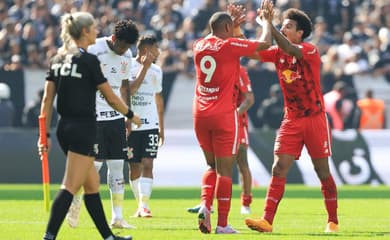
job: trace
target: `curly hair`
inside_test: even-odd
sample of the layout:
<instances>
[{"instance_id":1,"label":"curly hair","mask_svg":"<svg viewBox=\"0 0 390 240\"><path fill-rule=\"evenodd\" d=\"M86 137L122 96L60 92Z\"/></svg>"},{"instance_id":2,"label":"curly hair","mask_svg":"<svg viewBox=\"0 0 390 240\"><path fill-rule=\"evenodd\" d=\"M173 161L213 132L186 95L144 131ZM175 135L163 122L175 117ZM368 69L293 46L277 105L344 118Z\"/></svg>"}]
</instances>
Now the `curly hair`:
<instances>
[{"instance_id":1,"label":"curly hair","mask_svg":"<svg viewBox=\"0 0 390 240\"><path fill-rule=\"evenodd\" d=\"M136 43L139 37L139 32L137 27L135 23L131 20L121 20L115 24L114 33L115 36L118 40L123 41L129 44L133 44Z\"/></svg>"},{"instance_id":2,"label":"curly hair","mask_svg":"<svg viewBox=\"0 0 390 240\"><path fill-rule=\"evenodd\" d=\"M291 9L287 9L283 14L283 19L289 19L293 20L297 22L297 30L303 30L302 40L306 38L311 34L312 30L312 23L310 19L307 14L300 10L293 8L289 8Z\"/></svg>"}]
</instances>

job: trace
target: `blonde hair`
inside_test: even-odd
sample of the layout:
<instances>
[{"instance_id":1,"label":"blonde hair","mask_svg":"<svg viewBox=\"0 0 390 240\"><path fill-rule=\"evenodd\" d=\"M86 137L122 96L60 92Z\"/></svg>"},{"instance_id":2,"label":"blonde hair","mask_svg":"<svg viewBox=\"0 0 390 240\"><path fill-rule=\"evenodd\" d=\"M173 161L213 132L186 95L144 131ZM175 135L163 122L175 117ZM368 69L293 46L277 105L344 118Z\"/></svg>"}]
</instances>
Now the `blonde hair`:
<instances>
[{"instance_id":1,"label":"blonde hair","mask_svg":"<svg viewBox=\"0 0 390 240\"><path fill-rule=\"evenodd\" d=\"M88 12L76 12L71 14L68 13L62 16L61 21L61 34L60 36L62 40L63 44L57 52L61 55L75 54L79 51L74 41L75 40L79 40L82 36L82 32L84 28L88 28L93 25L94 21L94 17Z\"/></svg>"}]
</instances>

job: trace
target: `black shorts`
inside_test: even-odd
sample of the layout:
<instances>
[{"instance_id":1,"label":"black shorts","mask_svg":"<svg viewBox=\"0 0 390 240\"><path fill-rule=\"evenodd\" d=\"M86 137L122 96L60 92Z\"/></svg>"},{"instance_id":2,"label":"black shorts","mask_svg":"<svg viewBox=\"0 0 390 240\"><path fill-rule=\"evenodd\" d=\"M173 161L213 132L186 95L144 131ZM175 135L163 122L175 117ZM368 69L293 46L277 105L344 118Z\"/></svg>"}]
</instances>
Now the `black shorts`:
<instances>
[{"instance_id":1,"label":"black shorts","mask_svg":"<svg viewBox=\"0 0 390 240\"><path fill-rule=\"evenodd\" d=\"M152 130L132 131L128 138L128 146L133 149L132 152L133 157L127 160L130 162L141 162L142 157L143 158L153 158L153 159L157 157L159 137L159 134L158 129L150 129Z\"/></svg>"},{"instance_id":2,"label":"black shorts","mask_svg":"<svg viewBox=\"0 0 390 240\"><path fill-rule=\"evenodd\" d=\"M96 138L96 119L86 120L74 119L69 119L65 120L61 118L59 121L57 131L57 136L61 149L67 156L67 152L70 151L80 154L88 156L96 156L97 152L97 146L95 146Z\"/></svg>"},{"instance_id":3,"label":"black shorts","mask_svg":"<svg viewBox=\"0 0 390 240\"><path fill-rule=\"evenodd\" d=\"M125 123L123 118L119 119L106 121L97 121L97 134L96 141L98 145L98 150L97 159L101 160L112 159L127 159L127 151L126 132Z\"/></svg>"}]
</instances>

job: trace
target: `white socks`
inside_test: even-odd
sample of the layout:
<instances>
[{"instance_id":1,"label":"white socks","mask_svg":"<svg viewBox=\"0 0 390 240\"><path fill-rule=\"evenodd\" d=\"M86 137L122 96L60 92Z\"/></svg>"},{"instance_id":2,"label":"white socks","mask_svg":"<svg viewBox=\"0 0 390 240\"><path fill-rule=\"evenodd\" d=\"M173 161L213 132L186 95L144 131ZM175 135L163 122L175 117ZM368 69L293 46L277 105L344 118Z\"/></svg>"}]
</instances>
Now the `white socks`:
<instances>
[{"instance_id":1,"label":"white socks","mask_svg":"<svg viewBox=\"0 0 390 240\"><path fill-rule=\"evenodd\" d=\"M138 204L139 200L139 182L140 178L136 178L138 179L130 180L129 182L134 196Z\"/></svg>"},{"instance_id":2,"label":"white socks","mask_svg":"<svg viewBox=\"0 0 390 240\"><path fill-rule=\"evenodd\" d=\"M106 163L108 171L107 174L107 181L110 191L111 195L112 213L112 219L122 219L123 217L122 212L124 196L124 177L123 170L124 160L107 160Z\"/></svg>"},{"instance_id":3,"label":"white socks","mask_svg":"<svg viewBox=\"0 0 390 240\"><path fill-rule=\"evenodd\" d=\"M148 208L149 210L148 202L150 198L152 191L153 179L151 178L140 177L140 178L130 181L130 184L135 198L138 203L140 209L141 208Z\"/></svg>"},{"instance_id":4,"label":"white socks","mask_svg":"<svg viewBox=\"0 0 390 240\"><path fill-rule=\"evenodd\" d=\"M139 202L139 206L145 208L149 208L148 206L148 202L150 198L152 190L153 180L154 179L150 178L141 177L139 181L139 197L140 201Z\"/></svg>"}]
</instances>

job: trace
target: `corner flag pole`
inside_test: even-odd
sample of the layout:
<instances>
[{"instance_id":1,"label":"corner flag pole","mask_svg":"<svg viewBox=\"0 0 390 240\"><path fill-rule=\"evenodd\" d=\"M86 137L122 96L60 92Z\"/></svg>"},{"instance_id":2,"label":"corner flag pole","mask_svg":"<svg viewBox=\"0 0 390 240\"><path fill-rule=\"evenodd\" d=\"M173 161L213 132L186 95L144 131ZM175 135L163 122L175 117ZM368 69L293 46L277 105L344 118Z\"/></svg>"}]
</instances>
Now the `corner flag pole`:
<instances>
[{"instance_id":1,"label":"corner flag pole","mask_svg":"<svg viewBox=\"0 0 390 240\"><path fill-rule=\"evenodd\" d=\"M41 158L42 177L43 191L44 209L48 212L50 208L50 178L48 160L48 154L47 150L43 150L41 154ZM46 121L46 116L44 115L40 115L39 118L39 124L40 142L47 148L48 144L47 140Z\"/></svg>"}]
</instances>

